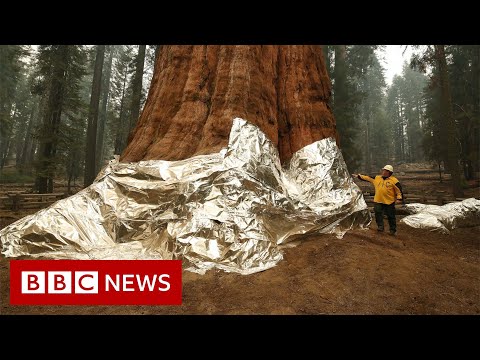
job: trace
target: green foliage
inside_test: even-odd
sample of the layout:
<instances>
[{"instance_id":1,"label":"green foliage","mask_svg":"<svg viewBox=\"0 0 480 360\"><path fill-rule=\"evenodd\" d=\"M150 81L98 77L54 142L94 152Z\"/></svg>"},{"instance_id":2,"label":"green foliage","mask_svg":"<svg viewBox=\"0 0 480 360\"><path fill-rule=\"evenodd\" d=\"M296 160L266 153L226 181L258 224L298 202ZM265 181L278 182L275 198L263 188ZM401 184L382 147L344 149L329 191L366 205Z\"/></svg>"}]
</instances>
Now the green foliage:
<instances>
[{"instance_id":1,"label":"green foliage","mask_svg":"<svg viewBox=\"0 0 480 360\"><path fill-rule=\"evenodd\" d=\"M0 168L4 166L5 161L9 151L14 124L13 116L15 112L14 105L18 84L22 76L24 66L23 59L28 53L28 49L24 46L14 45L1 45L0 48Z\"/></svg>"},{"instance_id":2,"label":"green foliage","mask_svg":"<svg viewBox=\"0 0 480 360\"><path fill-rule=\"evenodd\" d=\"M383 144L390 144L385 138L389 138L383 132L388 131L383 102L385 83L383 72L379 62L377 54L381 47L369 45L345 45L344 60L339 56L343 56L342 46L329 46L324 52L327 59L327 71L330 67L333 84L333 102L332 106L340 139L340 146L347 165L350 171L355 171L361 167L368 171L372 164L372 159L380 161L383 155L389 153L384 148L381 156L372 156L372 147L381 148ZM334 59L333 56L332 48L336 50Z\"/></svg>"},{"instance_id":3,"label":"green foliage","mask_svg":"<svg viewBox=\"0 0 480 360\"><path fill-rule=\"evenodd\" d=\"M359 90L364 94L363 100L358 107L360 130L357 140L361 147L364 161L361 168L370 173L375 172L387 163L391 163L391 129L390 124L387 120L387 116L385 106L385 91L386 85L384 77L384 70L381 65L377 54L372 52L369 62L371 65L367 70L365 74L358 82Z\"/></svg>"},{"instance_id":4,"label":"green foliage","mask_svg":"<svg viewBox=\"0 0 480 360\"><path fill-rule=\"evenodd\" d=\"M469 179L473 178L474 172L479 171L480 163L479 153L480 151L480 115L479 111L480 93L479 89L480 75L480 45L457 45L448 47L452 58L449 65L450 85L453 115L456 123L458 140L460 147L460 151L461 163L465 178Z\"/></svg>"},{"instance_id":5,"label":"green foliage","mask_svg":"<svg viewBox=\"0 0 480 360\"><path fill-rule=\"evenodd\" d=\"M360 84L372 65L374 51L377 46L363 45L337 45L332 48L334 48L335 59L331 76L333 84L333 102L332 106L336 122L337 129L340 139L340 146L347 165L350 171L355 171L360 166L362 155L361 146L358 141L358 135L361 131L361 122L359 118L360 111L359 107L365 99L367 93L362 89ZM328 59L330 59L330 53L332 46L329 46L326 53ZM327 62L327 70L330 66L331 62Z\"/></svg>"},{"instance_id":6,"label":"green foliage","mask_svg":"<svg viewBox=\"0 0 480 360\"><path fill-rule=\"evenodd\" d=\"M132 93L130 84L135 67L133 62L134 54L133 47L122 45L117 48L116 58L114 60L114 67L111 86L111 100L109 104L110 109L109 113L114 115L113 118L107 118L107 133L114 137L108 142L113 143L113 149L109 147L109 158L116 154L120 154L125 147L129 129L130 105Z\"/></svg>"},{"instance_id":7,"label":"green foliage","mask_svg":"<svg viewBox=\"0 0 480 360\"><path fill-rule=\"evenodd\" d=\"M455 134L448 134L445 128L442 109L443 105L441 97L440 84L437 66L435 60L433 49L429 47L422 53L415 55L410 65L424 70L431 69L428 87L425 93L426 111L424 119L423 146L427 158L439 162L444 162L447 167L448 151L446 144L449 136L454 136L455 142L459 147L459 162L462 168L464 177L470 180L474 175L474 173L480 171L480 54L480 45L452 45L445 48L446 51L452 109L455 126Z\"/></svg>"},{"instance_id":8,"label":"green foliage","mask_svg":"<svg viewBox=\"0 0 480 360\"><path fill-rule=\"evenodd\" d=\"M84 141L84 139L76 137L70 142L66 134L75 133L73 124L84 121L85 99L80 96L81 81L86 74L87 52L85 47L80 45L41 45L38 50L35 75L36 79L34 90L44 98L44 105L42 109L42 125L38 136L40 147L35 165L38 186L40 192L53 191L53 178L62 172L65 155L71 153L71 148L78 147L78 141Z\"/></svg>"}]
</instances>

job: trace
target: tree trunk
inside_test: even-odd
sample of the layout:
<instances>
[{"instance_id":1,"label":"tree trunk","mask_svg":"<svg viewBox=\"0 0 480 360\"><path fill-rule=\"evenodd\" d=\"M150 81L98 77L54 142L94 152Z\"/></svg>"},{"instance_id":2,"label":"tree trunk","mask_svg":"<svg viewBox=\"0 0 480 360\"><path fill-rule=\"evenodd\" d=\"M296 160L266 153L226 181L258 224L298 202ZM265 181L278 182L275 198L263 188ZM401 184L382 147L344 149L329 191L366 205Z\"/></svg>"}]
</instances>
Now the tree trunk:
<instances>
[{"instance_id":1,"label":"tree trunk","mask_svg":"<svg viewBox=\"0 0 480 360\"><path fill-rule=\"evenodd\" d=\"M406 161L405 142L404 123L404 108L402 103L400 99L399 100L399 117L398 130L399 134L398 135L400 139L400 149L401 161Z\"/></svg>"},{"instance_id":2,"label":"tree trunk","mask_svg":"<svg viewBox=\"0 0 480 360\"><path fill-rule=\"evenodd\" d=\"M480 45L475 45L473 51L473 59L472 66L473 70L474 98L474 110L477 121L473 123L472 140L472 148L477 149L477 155L480 149L480 136L477 135L480 134ZM472 163L472 171L475 172L480 171L480 160L478 156L476 158Z\"/></svg>"},{"instance_id":3,"label":"tree trunk","mask_svg":"<svg viewBox=\"0 0 480 360\"><path fill-rule=\"evenodd\" d=\"M219 46L174 46L163 46L158 56L146 104L134 130L130 134L129 143L121 157L123 162L153 159L178 160L201 154L216 152L228 144L228 138L233 118L241 117L258 126L278 148L282 162L288 161L294 152L311 143L327 137L337 138L334 118L328 104L331 88L322 53L321 46Z\"/></svg>"},{"instance_id":4,"label":"tree trunk","mask_svg":"<svg viewBox=\"0 0 480 360\"><path fill-rule=\"evenodd\" d=\"M96 57L92 85L92 89L90 103L87 130L87 139L86 150L85 165L84 186L87 187L92 183L96 175L95 169L96 165L96 146L97 126L101 86L102 70L103 66L105 49L105 45L98 45L96 51Z\"/></svg>"},{"instance_id":5,"label":"tree trunk","mask_svg":"<svg viewBox=\"0 0 480 360\"><path fill-rule=\"evenodd\" d=\"M122 93L120 105L118 127L115 141L114 152L116 154L120 154L125 147L125 141L124 143L125 138L124 133L126 132L125 127L126 127L123 120L124 116L124 108L126 84L127 77L128 71L128 67L126 67L125 70L122 89Z\"/></svg>"},{"instance_id":6,"label":"tree trunk","mask_svg":"<svg viewBox=\"0 0 480 360\"><path fill-rule=\"evenodd\" d=\"M1 99L5 96L1 96L0 99L2 103L0 105L0 169L3 169L7 155L8 149L10 145L10 141L12 134L11 113L12 105L11 101L7 101L6 99Z\"/></svg>"},{"instance_id":7,"label":"tree trunk","mask_svg":"<svg viewBox=\"0 0 480 360\"><path fill-rule=\"evenodd\" d=\"M136 59L136 63L135 72L132 81L132 94L130 112L130 117L129 132L134 128L138 119L140 111L140 107L142 87L142 83L144 68L145 57L146 49L146 45L139 45L139 50Z\"/></svg>"},{"instance_id":8,"label":"tree trunk","mask_svg":"<svg viewBox=\"0 0 480 360\"><path fill-rule=\"evenodd\" d=\"M98 129L97 133L96 154L96 173L98 173L103 165L104 157L104 135L107 116L107 108L109 96L110 88L110 83L111 79L113 58L115 50L115 45L111 45L109 51L109 55L106 66L105 70L105 74L102 87L103 93L101 107L99 115Z\"/></svg>"},{"instance_id":9,"label":"tree trunk","mask_svg":"<svg viewBox=\"0 0 480 360\"><path fill-rule=\"evenodd\" d=\"M460 158L458 149L456 145L456 130L453 115L452 104L450 90L450 85L447 68L444 45L435 45L435 56L439 72L439 79L441 92L443 112L442 113L443 126L448 135L447 138L447 145L448 153L447 157L449 166L448 166L451 173L453 186L453 192L455 197L463 197L463 192L459 168L457 162Z\"/></svg>"},{"instance_id":10,"label":"tree trunk","mask_svg":"<svg viewBox=\"0 0 480 360\"><path fill-rule=\"evenodd\" d=\"M17 142L16 161L16 165L20 172L24 171L23 170L24 161L26 157L26 153L28 145L31 140L31 134L34 115L35 106L33 103L30 109L29 119L27 123L23 122L22 126L23 130L21 134L16 134L18 135Z\"/></svg>"},{"instance_id":11,"label":"tree trunk","mask_svg":"<svg viewBox=\"0 0 480 360\"><path fill-rule=\"evenodd\" d=\"M37 102L32 103L32 107L30 115L24 142L23 147L21 154L20 165L20 170L23 174L27 165L28 154L30 154L33 143L32 137L33 133L35 117L36 110L38 106Z\"/></svg>"},{"instance_id":12,"label":"tree trunk","mask_svg":"<svg viewBox=\"0 0 480 360\"><path fill-rule=\"evenodd\" d=\"M39 158L36 167L37 176L36 179L36 187L40 193L53 192L53 178L55 171L55 166L54 159L58 142L59 130L64 103L66 70L70 49L70 45L60 45L55 55L55 59L53 66L46 104L46 109L43 115L43 120L41 133L39 141L40 143Z\"/></svg>"}]
</instances>

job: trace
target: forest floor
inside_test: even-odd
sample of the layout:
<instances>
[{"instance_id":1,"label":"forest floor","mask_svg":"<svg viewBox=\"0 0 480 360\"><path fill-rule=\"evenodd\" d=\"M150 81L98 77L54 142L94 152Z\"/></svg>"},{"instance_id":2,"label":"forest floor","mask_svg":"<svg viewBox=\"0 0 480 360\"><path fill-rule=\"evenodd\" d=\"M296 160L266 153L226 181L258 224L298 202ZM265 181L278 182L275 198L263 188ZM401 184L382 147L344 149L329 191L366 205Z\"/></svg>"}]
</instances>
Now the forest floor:
<instances>
[{"instance_id":1,"label":"forest floor","mask_svg":"<svg viewBox=\"0 0 480 360\"><path fill-rule=\"evenodd\" d=\"M349 231L341 240L329 235L311 236L296 247L283 249L284 258L277 266L262 272L246 276L214 270L201 275L184 271L182 305L176 306L9 306L9 260L0 255L0 314L480 314L480 226L456 229L448 235L412 228L399 222L396 237L375 231L375 225L371 224L371 229ZM449 191L449 180L441 184L437 180L425 178L425 174L417 174L417 178L406 175L398 177L405 188L428 192ZM465 197L480 197L480 188L472 182L471 187L465 190ZM13 218L0 218L0 229L12 222Z\"/></svg>"}]
</instances>

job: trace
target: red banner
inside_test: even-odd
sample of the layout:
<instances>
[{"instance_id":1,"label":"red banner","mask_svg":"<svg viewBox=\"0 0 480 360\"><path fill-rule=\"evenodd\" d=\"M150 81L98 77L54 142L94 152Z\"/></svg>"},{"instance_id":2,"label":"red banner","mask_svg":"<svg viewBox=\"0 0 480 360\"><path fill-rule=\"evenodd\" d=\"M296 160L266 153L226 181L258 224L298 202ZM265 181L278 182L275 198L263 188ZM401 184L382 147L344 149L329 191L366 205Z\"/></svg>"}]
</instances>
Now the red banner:
<instances>
[{"instance_id":1,"label":"red banner","mask_svg":"<svg viewBox=\"0 0 480 360\"><path fill-rule=\"evenodd\" d=\"M182 300L182 269L181 260L11 260L10 265L10 304L15 305L180 305Z\"/></svg>"}]
</instances>

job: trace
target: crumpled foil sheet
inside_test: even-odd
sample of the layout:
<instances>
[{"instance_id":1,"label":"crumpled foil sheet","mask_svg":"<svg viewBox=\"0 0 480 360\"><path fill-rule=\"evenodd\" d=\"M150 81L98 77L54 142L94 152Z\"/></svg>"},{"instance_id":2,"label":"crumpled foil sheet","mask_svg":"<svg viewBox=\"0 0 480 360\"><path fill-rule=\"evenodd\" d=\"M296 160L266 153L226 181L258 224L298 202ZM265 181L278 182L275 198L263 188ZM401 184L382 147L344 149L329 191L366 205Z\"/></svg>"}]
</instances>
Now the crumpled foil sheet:
<instances>
[{"instance_id":1,"label":"crumpled foil sheet","mask_svg":"<svg viewBox=\"0 0 480 360\"><path fill-rule=\"evenodd\" d=\"M203 274L207 269L216 268L248 275L274 266L282 259L281 246L290 242L300 240L302 234L332 233L341 238L348 229L368 227L371 217L361 191L353 181L334 139L328 138L311 144L296 152L286 167L281 167L277 149L259 128L238 117L233 122L228 146L218 153L197 156L179 161L152 160L135 163L120 163L116 157L99 174L91 186L36 213L21 219L0 231L0 238L3 245L2 253L8 257L27 255L35 257L78 259L183 259L184 269Z\"/></svg>"},{"instance_id":2,"label":"crumpled foil sheet","mask_svg":"<svg viewBox=\"0 0 480 360\"><path fill-rule=\"evenodd\" d=\"M450 231L456 228L476 226L480 225L480 201L474 198L470 198L462 201L449 203L441 206L437 205L429 205L418 203L414 203L405 205L405 209L412 214L405 217L399 221L416 228L428 229L432 231L437 231L444 234L449 234Z\"/></svg>"}]
</instances>

